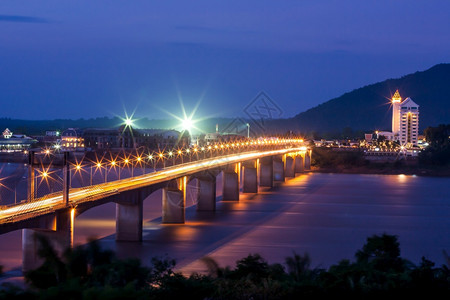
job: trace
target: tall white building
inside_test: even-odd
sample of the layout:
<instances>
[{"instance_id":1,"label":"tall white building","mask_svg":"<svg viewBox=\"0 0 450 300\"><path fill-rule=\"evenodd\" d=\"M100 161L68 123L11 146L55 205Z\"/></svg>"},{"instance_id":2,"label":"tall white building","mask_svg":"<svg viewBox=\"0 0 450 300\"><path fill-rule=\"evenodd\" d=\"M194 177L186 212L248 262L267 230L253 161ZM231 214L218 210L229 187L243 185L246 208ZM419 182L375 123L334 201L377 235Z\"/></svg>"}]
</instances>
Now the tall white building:
<instances>
[{"instance_id":1,"label":"tall white building","mask_svg":"<svg viewBox=\"0 0 450 300\"><path fill-rule=\"evenodd\" d=\"M393 110L392 123L392 128L393 140L401 143L399 144L408 148L412 146L417 146L419 127L419 106L409 97L402 101L402 99L397 89L392 99Z\"/></svg>"}]
</instances>

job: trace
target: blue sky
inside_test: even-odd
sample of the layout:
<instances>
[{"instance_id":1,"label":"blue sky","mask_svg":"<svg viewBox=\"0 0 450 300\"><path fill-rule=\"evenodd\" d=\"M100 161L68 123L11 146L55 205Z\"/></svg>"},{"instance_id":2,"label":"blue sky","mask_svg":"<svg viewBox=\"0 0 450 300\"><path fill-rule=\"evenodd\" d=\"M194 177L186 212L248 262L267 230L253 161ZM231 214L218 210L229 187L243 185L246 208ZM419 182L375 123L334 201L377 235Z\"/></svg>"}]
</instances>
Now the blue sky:
<instances>
[{"instance_id":1,"label":"blue sky","mask_svg":"<svg viewBox=\"0 0 450 300\"><path fill-rule=\"evenodd\" d=\"M189 114L200 101L196 116L240 116L244 108L260 91L264 91L283 110L283 117L289 117L359 87L389 78L395 78L445 62L450 62L450 1L252 1L48 1L3 0L0 4L0 117L31 119L86 118L130 114L135 111L135 117L170 118L163 110L181 115L180 98Z\"/></svg>"}]
</instances>

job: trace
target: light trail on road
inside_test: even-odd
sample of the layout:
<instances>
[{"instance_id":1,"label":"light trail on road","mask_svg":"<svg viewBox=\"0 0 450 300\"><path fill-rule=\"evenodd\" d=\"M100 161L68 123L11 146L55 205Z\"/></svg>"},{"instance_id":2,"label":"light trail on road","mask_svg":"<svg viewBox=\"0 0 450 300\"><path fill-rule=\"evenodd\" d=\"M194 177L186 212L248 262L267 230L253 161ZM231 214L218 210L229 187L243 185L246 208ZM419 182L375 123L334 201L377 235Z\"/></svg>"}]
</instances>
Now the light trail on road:
<instances>
[{"instance_id":1,"label":"light trail on road","mask_svg":"<svg viewBox=\"0 0 450 300\"><path fill-rule=\"evenodd\" d=\"M0 224L7 223L47 214L53 211L69 207L76 207L78 204L89 201L95 201L110 195L168 181L174 179L195 174L212 168L225 166L225 165L268 156L285 154L300 151L304 151L305 147L298 147L264 151L254 151L237 154L232 154L224 156L204 159L200 161L190 162L168 167L162 170L147 174L86 187L81 188L71 189L69 193L69 202L67 206L63 201L63 193L61 192L49 197L38 199L32 202L28 202L19 204L0 210Z\"/></svg>"}]
</instances>

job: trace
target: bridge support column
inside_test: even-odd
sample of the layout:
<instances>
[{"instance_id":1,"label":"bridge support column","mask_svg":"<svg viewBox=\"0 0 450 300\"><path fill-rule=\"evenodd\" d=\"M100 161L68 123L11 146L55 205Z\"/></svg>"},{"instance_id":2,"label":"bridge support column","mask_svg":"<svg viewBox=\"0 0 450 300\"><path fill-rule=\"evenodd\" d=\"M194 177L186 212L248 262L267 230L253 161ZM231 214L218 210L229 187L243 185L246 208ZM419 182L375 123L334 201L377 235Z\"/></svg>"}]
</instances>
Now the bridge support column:
<instances>
[{"instance_id":1,"label":"bridge support column","mask_svg":"<svg viewBox=\"0 0 450 300\"><path fill-rule=\"evenodd\" d=\"M257 193L258 191L258 174L256 166L257 166L257 162L255 161L252 161L244 163L243 170L243 192L246 193Z\"/></svg>"},{"instance_id":2,"label":"bridge support column","mask_svg":"<svg viewBox=\"0 0 450 300\"><path fill-rule=\"evenodd\" d=\"M198 196L197 201L197 211L216 211L216 178L211 176L212 177L201 177L196 179L197 181Z\"/></svg>"},{"instance_id":3,"label":"bridge support column","mask_svg":"<svg viewBox=\"0 0 450 300\"><path fill-rule=\"evenodd\" d=\"M238 201L239 199L239 174L235 172L229 171L224 171L223 174L223 188L222 199L226 201L229 200Z\"/></svg>"},{"instance_id":4,"label":"bridge support column","mask_svg":"<svg viewBox=\"0 0 450 300\"><path fill-rule=\"evenodd\" d=\"M295 166L294 159L292 156L286 155L285 158L285 177L295 177Z\"/></svg>"},{"instance_id":5,"label":"bridge support column","mask_svg":"<svg viewBox=\"0 0 450 300\"><path fill-rule=\"evenodd\" d=\"M70 208L70 210L58 213L51 216L42 217L42 223L41 228L29 229L22 229L22 270L24 273L37 268L43 264L43 259L38 255L43 243L47 242L56 252L60 256L69 248L73 246L73 225L75 210Z\"/></svg>"},{"instance_id":6,"label":"bridge support column","mask_svg":"<svg viewBox=\"0 0 450 300\"><path fill-rule=\"evenodd\" d=\"M305 153L304 164L304 169L306 170L310 170L311 164L311 154L309 150L308 149Z\"/></svg>"},{"instance_id":7,"label":"bridge support column","mask_svg":"<svg viewBox=\"0 0 450 300\"><path fill-rule=\"evenodd\" d=\"M303 157L300 155L296 155L295 158L295 173L299 173L303 172L304 168L303 161Z\"/></svg>"},{"instance_id":8,"label":"bridge support column","mask_svg":"<svg viewBox=\"0 0 450 300\"><path fill-rule=\"evenodd\" d=\"M162 223L166 224L177 223L185 223L185 209L186 195L187 177L185 176L176 180L176 188L170 183L168 187L163 188L162 195Z\"/></svg>"},{"instance_id":9,"label":"bridge support column","mask_svg":"<svg viewBox=\"0 0 450 300\"><path fill-rule=\"evenodd\" d=\"M131 204L126 204L116 203L116 241L133 241L138 242L142 241L143 221L143 203L141 199L138 199L137 203Z\"/></svg>"},{"instance_id":10,"label":"bridge support column","mask_svg":"<svg viewBox=\"0 0 450 300\"><path fill-rule=\"evenodd\" d=\"M285 180L284 165L283 158L278 157L274 157L273 162L273 180L276 181L283 181Z\"/></svg>"},{"instance_id":11,"label":"bridge support column","mask_svg":"<svg viewBox=\"0 0 450 300\"><path fill-rule=\"evenodd\" d=\"M259 181L259 185L262 187L273 187L273 162L272 157L265 157L260 159L259 174L260 176Z\"/></svg>"}]
</instances>

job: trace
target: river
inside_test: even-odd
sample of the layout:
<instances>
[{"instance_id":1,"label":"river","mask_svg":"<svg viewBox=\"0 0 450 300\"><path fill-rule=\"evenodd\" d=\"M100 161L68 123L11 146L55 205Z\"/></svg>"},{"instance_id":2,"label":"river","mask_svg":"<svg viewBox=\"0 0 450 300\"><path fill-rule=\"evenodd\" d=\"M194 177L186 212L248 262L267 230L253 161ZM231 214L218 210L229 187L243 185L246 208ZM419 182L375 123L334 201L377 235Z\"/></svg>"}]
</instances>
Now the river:
<instances>
[{"instance_id":1,"label":"river","mask_svg":"<svg viewBox=\"0 0 450 300\"><path fill-rule=\"evenodd\" d=\"M445 263L443 251L450 252L450 177L423 177L411 175L374 175L311 173L302 174L270 189L262 189L258 194L242 195L240 202L220 201L220 188L216 212L196 212L192 196L187 198L186 225L161 225L161 192L155 192L144 201L144 226L142 243L118 242L114 241L115 223L115 204L107 204L92 209L76 217L74 229L74 243L80 245L92 237L99 239L102 247L114 250L120 258L138 257L147 265L153 256L168 256L177 259L177 270L187 273L204 271L205 267L199 259L204 256L211 256L222 266L233 266L237 260L251 253L259 253L271 263L280 262L295 252L299 254L309 253L313 267L327 268L343 259L353 260L355 252L361 248L370 235L386 233L398 236L403 257L417 264L423 255L440 266ZM21 264L21 231L0 235L0 263L7 271L19 269Z\"/></svg>"}]
</instances>

